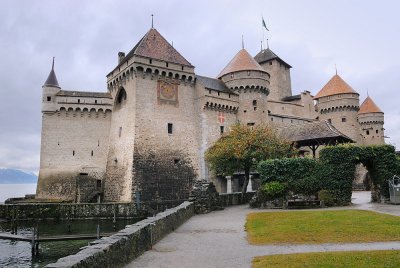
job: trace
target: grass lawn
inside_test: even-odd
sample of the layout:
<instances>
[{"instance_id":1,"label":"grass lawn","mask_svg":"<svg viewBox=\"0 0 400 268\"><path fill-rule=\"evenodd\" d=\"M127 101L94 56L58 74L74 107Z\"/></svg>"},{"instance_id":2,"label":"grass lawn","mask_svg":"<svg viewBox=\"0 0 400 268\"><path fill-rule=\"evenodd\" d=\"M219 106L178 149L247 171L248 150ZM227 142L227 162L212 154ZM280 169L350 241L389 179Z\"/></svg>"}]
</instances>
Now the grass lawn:
<instances>
[{"instance_id":1,"label":"grass lawn","mask_svg":"<svg viewBox=\"0 0 400 268\"><path fill-rule=\"evenodd\" d=\"M385 268L394 267L400 267L400 251L396 251L368 251L336 252L307 253L301 254L275 255L269 256L257 257L253 259L253 268L270 267L289 267L293 268L300 267L356 267L387 267Z\"/></svg>"},{"instance_id":2,"label":"grass lawn","mask_svg":"<svg viewBox=\"0 0 400 268\"><path fill-rule=\"evenodd\" d=\"M400 217L376 213L375 212L359 210L339 210L337 211L307 211L285 212L272 212L252 213L247 216L246 227L249 243L254 244L302 244L360 242L400 241Z\"/></svg>"}]
</instances>

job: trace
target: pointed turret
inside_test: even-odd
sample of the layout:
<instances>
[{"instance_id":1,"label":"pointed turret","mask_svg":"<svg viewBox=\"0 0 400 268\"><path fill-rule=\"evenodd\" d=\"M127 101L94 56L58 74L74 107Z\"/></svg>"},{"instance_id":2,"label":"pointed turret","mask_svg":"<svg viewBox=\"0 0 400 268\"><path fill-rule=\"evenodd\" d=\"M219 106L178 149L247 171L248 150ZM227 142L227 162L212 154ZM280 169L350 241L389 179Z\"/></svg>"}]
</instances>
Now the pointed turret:
<instances>
[{"instance_id":1,"label":"pointed turret","mask_svg":"<svg viewBox=\"0 0 400 268\"><path fill-rule=\"evenodd\" d=\"M383 113L382 111L375 103L372 99L372 98L368 96L361 105L360 107L359 114L374 113Z\"/></svg>"},{"instance_id":2,"label":"pointed turret","mask_svg":"<svg viewBox=\"0 0 400 268\"><path fill-rule=\"evenodd\" d=\"M54 58L53 56L52 68L43 86L44 87L55 87L60 88L54 69Z\"/></svg>"},{"instance_id":3,"label":"pointed turret","mask_svg":"<svg viewBox=\"0 0 400 268\"><path fill-rule=\"evenodd\" d=\"M315 96L316 103L318 110L320 120L326 120L333 124L336 128L356 142L360 142L361 138L359 130L356 126L358 126L359 97L359 94L336 73Z\"/></svg>"},{"instance_id":4,"label":"pointed turret","mask_svg":"<svg viewBox=\"0 0 400 268\"><path fill-rule=\"evenodd\" d=\"M229 88L239 95L239 104L240 108L238 114L239 121L244 124L253 125L267 122L267 116L265 116L265 111L268 111L267 106L267 97L269 93L269 75L254 59L244 48L239 51L220 73L217 77Z\"/></svg>"},{"instance_id":5,"label":"pointed turret","mask_svg":"<svg viewBox=\"0 0 400 268\"><path fill-rule=\"evenodd\" d=\"M347 93L354 94L358 94L355 90L342 79L339 75L335 74L321 90L315 95L314 99L318 99L323 97L336 95L343 94L349 94Z\"/></svg>"},{"instance_id":6,"label":"pointed turret","mask_svg":"<svg viewBox=\"0 0 400 268\"><path fill-rule=\"evenodd\" d=\"M376 105L372 98L368 96L361 105L358 114L358 119L360 126L360 133L363 138L363 142L365 145L384 144L384 114L382 110Z\"/></svg>"},{"instance_id":7,"label":"pointed turret","mask_svg":"<svg viewBox=\"0 0 400 268\"><path fill-rule=\"evenodd\" d=\"M55 112L56 110L56 95L61 89L61 88L58 83L54 69L54 58L53 56L52 68L43 86L42 87L42 112L44 113L51 112Z\"/></svg>"},{"instance_id":8,"label":"pointed turret","mask_svg":"<svg viewBox=\"0 0 400 268\"><path fill-rule=\"evenodd\" d=\"M257 71L261 71L265 72L265 71L252 57L244 48L240 50L228 64L220 73L216 78L220 78L225 75L228 74L235 72L242 71L248 71L252 70Z\"/></svg>"}]
</instances>

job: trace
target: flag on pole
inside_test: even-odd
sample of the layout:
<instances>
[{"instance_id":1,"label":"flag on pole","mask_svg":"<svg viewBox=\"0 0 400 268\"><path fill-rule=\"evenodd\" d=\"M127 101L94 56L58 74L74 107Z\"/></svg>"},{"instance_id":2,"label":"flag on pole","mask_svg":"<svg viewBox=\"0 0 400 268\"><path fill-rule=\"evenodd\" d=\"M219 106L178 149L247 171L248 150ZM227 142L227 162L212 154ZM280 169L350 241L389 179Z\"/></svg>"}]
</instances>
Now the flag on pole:
<instances>
[{"instance_id":1,"label":"flag on pole","mask_svg":"<svg viewBox=\"0 0 400 268\"><path fill-rule=\"evenodd\" d=\"M262 26L265 27L265 28L268 32L270 30L268 29L264 20L262 16Z\"/></svg>"}]
</instances>

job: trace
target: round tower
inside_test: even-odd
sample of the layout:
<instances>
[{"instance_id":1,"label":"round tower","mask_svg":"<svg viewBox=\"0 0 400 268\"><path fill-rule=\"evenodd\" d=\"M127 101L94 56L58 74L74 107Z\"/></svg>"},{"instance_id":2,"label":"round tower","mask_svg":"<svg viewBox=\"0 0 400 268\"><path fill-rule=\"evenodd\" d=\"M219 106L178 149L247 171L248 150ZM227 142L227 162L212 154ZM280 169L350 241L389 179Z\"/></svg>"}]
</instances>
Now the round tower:
<instances>
[{"instance_id":1,"label":"round tower","mask_svg":"<svg viewBox=\"0 0 400 268\"><path fill-rule=\"evenodd\" d=\"M42 92L42 112L55 112L56 110L56 103L55 99L56 95L60 90L61 89L58 83L54 69L54 58L53 56L52 68L43 86L42 87L43 91Z\"/></svg>"},{"instance_id":2,"label":"round tower","mask_svg":"<svg viewBox=\"0 0 400 268\"><path fill-rule=\"evenodd\" d=\"M373 145L384 144L384 114L380 108L376 105L372 99L368 96L361 105L358 114L358 119L360 126L360 131L362 139L362 143L366 145Z\"/></svg>"},{"instance_id":3,"label":"round tower","mask_svg":"<svg viewBox=\"0 0 400 268\"><path fill-rule=\"evenodd\" d=\"M252 57L245 49L241 49L221 72L217 78L222 80L230 89L239 94L239 102L238 119L242 124L246 124L250 126L257 124L268 122L267 97L269 93L269 75Z\"/></svg>"},{"instance_id":4,"label":"round tower","mask_svg":"<svg viewBox=\"0 0 400 268\"><path fill-rule=\"evenodd\" d=\"M360 141L359 125L358 121L359 101L359 94L346 83L340 76L336 74L330 80L317 94L314 98L315 101L316 99L319 116L319 120L326 120L336 127L341 132L349 137L356 142Z\"/></svg>"}]
</instances>

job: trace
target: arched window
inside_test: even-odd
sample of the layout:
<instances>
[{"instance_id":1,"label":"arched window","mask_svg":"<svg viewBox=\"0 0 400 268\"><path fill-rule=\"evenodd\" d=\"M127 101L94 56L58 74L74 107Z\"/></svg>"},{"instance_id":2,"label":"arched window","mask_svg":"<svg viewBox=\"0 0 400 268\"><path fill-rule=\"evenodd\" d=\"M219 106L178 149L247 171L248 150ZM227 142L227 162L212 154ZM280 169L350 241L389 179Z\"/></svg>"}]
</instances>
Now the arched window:
<instances>
[{"instance_id":1,"label":"arched window","mask_svg":"<svg viewBox=\"0 0 400 268\"><path fill-rule=\"evenodd\" d=\"M125 104L127 97L127 95L125 90L122 86L121 88L120 86L119 91L116 97L115 102L115 106L116 108L120 108Z\"/></svg>"}]
</instances>

